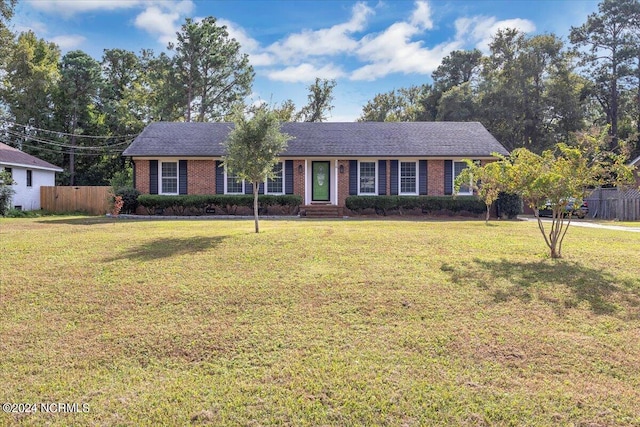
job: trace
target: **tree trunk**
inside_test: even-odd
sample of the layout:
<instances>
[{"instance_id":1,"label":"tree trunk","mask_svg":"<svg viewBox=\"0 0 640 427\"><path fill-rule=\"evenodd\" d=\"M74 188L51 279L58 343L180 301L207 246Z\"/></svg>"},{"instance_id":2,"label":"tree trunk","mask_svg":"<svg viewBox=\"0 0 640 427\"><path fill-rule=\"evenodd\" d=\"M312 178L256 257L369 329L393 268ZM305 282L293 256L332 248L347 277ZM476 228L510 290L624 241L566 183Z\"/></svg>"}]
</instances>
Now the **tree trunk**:
<instances>
[{"instance_id":1,"label":"tree trunk","mask_svg":"<svg viewBox=\"0 0 640 427\"><path fill-rule=\"evenodd\" d=\"M255 182L253 183L254 203L254 212L255 228L255 232L259 234L259 225L258 204L258 198L259 186L259 182Z\"/></svg>"}]
</instances>

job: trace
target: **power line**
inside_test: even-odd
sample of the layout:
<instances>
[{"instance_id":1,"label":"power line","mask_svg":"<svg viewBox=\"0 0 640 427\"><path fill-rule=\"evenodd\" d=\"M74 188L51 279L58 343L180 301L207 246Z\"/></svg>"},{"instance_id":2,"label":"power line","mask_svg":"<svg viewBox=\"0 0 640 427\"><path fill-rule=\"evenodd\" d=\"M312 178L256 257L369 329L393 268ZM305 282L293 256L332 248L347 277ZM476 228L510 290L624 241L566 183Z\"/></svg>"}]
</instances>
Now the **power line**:
<instances>
[{"instance_id":1,"label":"power line","mask_svg":"<svg viewBox=\"0 0 640 427\"><path fill-rule=\"evenodd\" d=\"M5 129L5 132L18 138L24 139L23 143L24 142L28 142L28 140L31 140L45 144L67 148L81 149L90 150L100 150L116 148L121 145L130 144L132 140L125 141L113 144L101 146L86 146L65 144L59 142L41 138L35 136L22 134L22 133L8 129Z\"/></svg>"},{"instance_id":2,"label":"power line","mask_svg":"<svg viewBox=\"0 0 640 427\"><path fill-rule=\"evenodd\" d=\"M83 138L94 139L115 139L130 138L139 135L139 133L134 134L130 134L109 136L99 136L80 134L75 134L52 130L40 128L11 121L5 119L4 122L10 125L17 126L27 129L32 130L36 130L51 133L56 135L65 136L74 136Z\"/></svg>"}]
</instances>

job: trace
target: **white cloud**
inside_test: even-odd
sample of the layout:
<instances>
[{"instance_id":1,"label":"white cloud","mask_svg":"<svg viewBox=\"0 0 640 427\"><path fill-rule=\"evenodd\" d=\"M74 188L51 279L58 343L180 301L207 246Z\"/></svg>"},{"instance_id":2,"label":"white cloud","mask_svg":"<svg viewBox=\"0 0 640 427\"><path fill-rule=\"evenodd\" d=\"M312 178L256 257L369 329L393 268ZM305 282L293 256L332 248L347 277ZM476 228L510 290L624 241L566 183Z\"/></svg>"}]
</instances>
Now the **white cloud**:
<instances>
[{"instance_id":1,"label":"white cloud","mask_svg":"<svg viewBox=\"0 0 640 427\"><path fill-rule=\"evenodd\" d=\"M518 18L498 21L495 17L476 16L471 18L460 18L455 21L456 33L456 38L465 42L473 45L484 53L488 53L492 37L500 30L511 28L516 29L525 33L529 33L536 30L535 24L531 21Z\"/></svg>"},{"instance_id":2,"label":"white cloud","mask_svg":"<svg viewBox=\"0 0 640 427\"><path fill-rule=\"evenodd\" d=\"M50 38L50 41L58 45L62 51L68 51L77 48L83 44L86 40L85 36L79 35L61 35Z\"/></svg>"},{"instance_id":3,"label":"white cloud","mask_svg":"<svg viewBox=\"0 0 640 427\"><path fill-rule=\"evenodd\" d=\"M358 41L351 37L351 35L364 30L368 16L374 13L373 10L364 3L358 3L353 7L351 19L347 22L335 25L329 28L317 30L305 30L301 32L290 35L281 42L277 42L268 47L268 51L280 59L286 61L293 61L302 57L333 55L352 51L356 49L358 45Z\"/></svg>"},{"instance_id":4,"label":"white cloud","mask_svg":"<svg viewBox=\"0 0 640 427\"><path fill-rule=\"evenodd\" d=\"M379 34L366 36L361 40L357 53L359 59L368 64L356 69L351 75L351 80L374 80L392 73L409 73L428 74L433 71L450 51L462 47L459 41L446 42L431 48L424 47L423 41L413 41L414 37L421 35L428 29L432 29L431 12L428 3L420 1L415 3L415 8L408 22L396 22Z\"/></svg>"},{"instance_id":5,"label":"white cloud","mask_svg":"<svg viewBox=\"0 0 640 427\"><path fill-rule=\"evenodd\" d=\"M159 42L165 44L176 41L176 33L180 28L179 22L181 18L191 13L194 7L192 0L184 0L179 2L159 2L156 4L150 4L144 11L137 15L134 21L135 26L153 35L157 36Z\"/></svg>"},{"instance_id":6,"label":"white cloud","mask_svg":"<svg viewBox=\"0 0 640 427\"><path fill-rule=\"evenodd\" d=\"M413 26L424 29L433 29L433 23L431 19L431 10L429 4L425 1L416 1L416 8L412 14L410 23Z\"/></svg>"},{"instance_id":7,"label":"white cloud","mask_svg":"<svg viewBox=\"0 0 640 427\"><path fill-rule=\"evenodd\" d=\"M297 66L293 66L280 70L269 71L267 75L271 80L275 80L287 82L310 82L314 81L316 77L323 79L336 79L345 75L344 71L339 67L337 67L332 64L328 64L322 67L317 67L308 63L304 63Z\"/></svg>"}]
</instances>

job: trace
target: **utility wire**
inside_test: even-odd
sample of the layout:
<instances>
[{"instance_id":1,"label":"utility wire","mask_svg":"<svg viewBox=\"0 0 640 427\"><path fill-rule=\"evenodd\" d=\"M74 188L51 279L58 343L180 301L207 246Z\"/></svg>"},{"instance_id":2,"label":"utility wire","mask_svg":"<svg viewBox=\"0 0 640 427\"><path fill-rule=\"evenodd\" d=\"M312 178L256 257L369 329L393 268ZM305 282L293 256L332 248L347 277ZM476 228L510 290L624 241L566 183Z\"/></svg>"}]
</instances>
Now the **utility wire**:
<instances>
[{"instance_id":1,"label":"utility wire","mask_svg":"<svg viewBox=\"0 0 640 427\"><path fill-rule=\"evenodd\" d=\"M81 134L75 134L52 130L34 127L35 126L21 124L16 122L12 122L7 120L3 120L8 124L21 127L27 129L39 130L40 131L47 132L58 135L73 136L91 139L118 139L135 137L140 134L131 134L108 136L97 136Z\"/></svg>"},{"instance_id":2,"label":"utility wire","mask_svg":"<svg viewBox=\"0 0 640 427\"><path fill-rule=\"evenodd\" d=\"M25 140L22 142L28 142L28 140L31 140L45 144L62 147L68 148L92 150L100 150L116 148L121 145L130 144L132 140L125 141L113 144L101 146L86 146L65 144L59 142L41 138L31 135L26 135L19 132L8 129L4 130L9 134L16 137Z\"/></svg>"}]
</instances>

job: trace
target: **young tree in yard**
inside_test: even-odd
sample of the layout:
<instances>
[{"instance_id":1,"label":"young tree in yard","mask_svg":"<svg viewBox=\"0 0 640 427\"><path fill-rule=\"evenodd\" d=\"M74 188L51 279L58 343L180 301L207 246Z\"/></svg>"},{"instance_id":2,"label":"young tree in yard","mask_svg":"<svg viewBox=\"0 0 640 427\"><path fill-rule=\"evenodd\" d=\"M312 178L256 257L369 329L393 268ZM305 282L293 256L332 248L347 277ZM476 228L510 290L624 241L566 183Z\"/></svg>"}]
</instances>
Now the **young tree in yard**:
<instances>
[{"instance_id":1,"label":"young tree in yard","mask_svg":"<svg viewBox=\"0 0 640 427\"><path fill-rule=\"evenodd\" d=\"M471 186L475 194L485 202L487 208L485 222L488 223L490 216L490 210L492 205L498 198L500 193L504 191L506 186L503 178L506 173L507 163L503 161L491 162L483 166L470 160L465 160L467 166L457 177L455 183L455 189L457 193L462 186Z\"/></svg>"},{"instance_id":2,"label":"young tree in yard","mask_svg":"<svg viewBox=\"0 0 640 427\"><path fill-rule=\"evenodd\" d=\"M619 186L633 182L632 170L625 164L627 156L602 149L608 146L610 138L605 130L598 135L578 134L574 147L563 143L557 144L555 150L546 150L540 155L533 153L525 148L519 148L513 151L509 157L499 161L503 164L502 186L509 192L519 194L533 210L537 219L539 228L550 251L551 258L562 258L562 244L571 222L573 208L579 208L590 189L603 185ZM546 204L550 207L552 212L551 223L548 231L540 218L538 209Z\"/></svg>"},{"instance_id":3,"label":"young tree in yard","mask_svg":"<svg viewBox=\"0 0 640 427\"><path fill-rule=\"evenodd\" d=\"M273 169L277 162L278 155L286 148L290 136L280 131L280 122L277 115L264 106L255 110L252 117L248 118L241 111L237 112L234 122L234 128L230 133L225 143L226 153L222 166L241 179L253 184L255 232L259 233L258 200L259 185L268 179L274 177Z\"/></svg>"}]
</instances>

